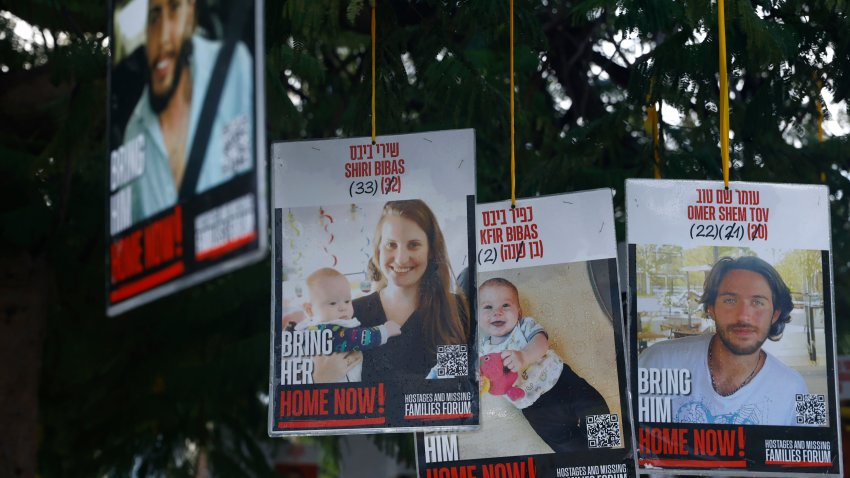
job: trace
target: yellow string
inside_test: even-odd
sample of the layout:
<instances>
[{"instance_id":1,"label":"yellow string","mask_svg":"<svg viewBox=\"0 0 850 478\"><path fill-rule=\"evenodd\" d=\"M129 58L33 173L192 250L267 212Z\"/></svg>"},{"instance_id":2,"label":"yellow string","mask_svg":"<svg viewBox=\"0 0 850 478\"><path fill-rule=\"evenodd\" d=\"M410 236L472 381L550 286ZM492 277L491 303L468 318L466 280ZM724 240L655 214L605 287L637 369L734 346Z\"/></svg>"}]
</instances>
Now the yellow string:
<instances>
[{"instance_id":1,"label":"yellow string","mask_svg":"<svg viewBox=\"0 0 850 478\"><path fill-rule=\"evenodd\" d=\"M720 124L722 164L724 183L727 190L729 186L729 112L728 83L726 57L725 18L725 11L724 0L718 0L719 57L720 73Z\"/></svg>"},{"instance_id":2,"label":"yellow string","mask_svg":"<svg viewBox=\"0 0 850 478\"><path fill-rule=\"evenodd\" d=\"M823 143L823 104L821 101L821 91L823 88L823 82L817 78L817 72L812 72L812 78L817 82L818 88L818 92L817 99L815 99L815 107L818 113L818 143ZM820 171L820 180L821 184L826 184L826 171Z\"/></svg>"},{"instance_id":3,"label":"yellow string","mask_svg":"<svg viewBox=\"0 0 850 478\"><path fill-rule=\"evenodd\" d=\"M511 145L511 163L510 167L511 179L511 206L515 208L516 204L515 179L516 179L515 166L515 119L514 96L514 1L510 0L510 89L510 123Z\"/></svg>"},{"instance_id":4,"label":"yellow string","mask_svg":"<svg viewBox=\"0 0 850 478\"><path fill-rule=\"evenodd\" d=\"M653 148L654 172L655 179L661 179L660 158L660 149L659 145L660 139L659 117L655 102L651 102L655 80L652 76L650 84L649 92L646 97L647 107L647 117L644 126L646 133L652 138Z\"/></svg>"},{"instance_id":5,"label":"yellow string","mask_svg":"<svg viewBox=\"0 0 850 478\"><path fill-rule=\"evenodd\" d=\"M821 92L823 85L822 80L817 80L818 94L816 102L816 109L818 114L817 127L817 132L818 140L821 144L824 140L824 131L823 126L824 116L823 105L821 101Z\"/></svg>"},{"instance_id":6,"label":"yellow string","mask_svg":"<svg viewBox=\"0 0 850 478\"><path fill-rule=\"evenodd\" d=\"M371 135L372 143L376 144L376 1L373 1L371 7L371 75L372 79L371 90Z\"/></svg>"}]
</instances>

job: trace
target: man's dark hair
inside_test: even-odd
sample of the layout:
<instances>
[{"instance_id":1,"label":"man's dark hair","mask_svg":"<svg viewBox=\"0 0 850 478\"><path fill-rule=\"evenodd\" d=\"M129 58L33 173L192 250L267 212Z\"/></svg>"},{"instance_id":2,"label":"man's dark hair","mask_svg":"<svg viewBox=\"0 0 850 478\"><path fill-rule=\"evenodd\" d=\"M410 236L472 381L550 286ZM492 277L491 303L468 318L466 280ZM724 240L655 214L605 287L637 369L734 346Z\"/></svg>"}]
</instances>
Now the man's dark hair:
<instances>
[{"instance_id":1,"label":"man's dark hair","mask_svg":"<svg viewBox=\"0 0 850 478\"><path fill-rule=\"evenodd\" d=\"M764 260L754 256L745 256L735 259L728 257L723 257L717 261L705 279L703 296L699 299L705 311L716 302L719 285L728 272L734 270L746 270L760 274L767 281L772 293L772 300L774 312L779 309L780 314L776 321L769 328L768 338L773 341L777 341L782 337L785 325L791 320L790 315L793 308L793 303L789 289L776 269Z\"/></svg>"}]
</instances>

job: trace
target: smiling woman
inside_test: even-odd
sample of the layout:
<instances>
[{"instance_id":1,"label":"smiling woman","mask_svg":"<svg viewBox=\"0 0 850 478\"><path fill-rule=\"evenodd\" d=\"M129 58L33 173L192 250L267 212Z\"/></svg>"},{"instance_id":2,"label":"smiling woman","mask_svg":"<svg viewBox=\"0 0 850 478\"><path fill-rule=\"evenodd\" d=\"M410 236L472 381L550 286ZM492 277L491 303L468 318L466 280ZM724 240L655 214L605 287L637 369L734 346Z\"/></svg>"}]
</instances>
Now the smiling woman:
<instances>
[{"instance_id":1,"label":"smiling woman","mask_svg":"<svg viewBox=\"0 0 850 478\"><path fill-rule=\"evenodd\" d=\"M363 380L388 380L408 378L419 380L425 378L436 362L437 346L463 344L467 341L469 307L465 297L454 293L455 287L444 237L436 218L430 208L421 199L386 202L376 228L373 255L369 264L371 279L378 284L376 293L354 300L354 313L365 326L373 326L393 321L401 326L401 335L393 338L384 346L378 349L364 352Z\"/></svg>"}]
</instances>

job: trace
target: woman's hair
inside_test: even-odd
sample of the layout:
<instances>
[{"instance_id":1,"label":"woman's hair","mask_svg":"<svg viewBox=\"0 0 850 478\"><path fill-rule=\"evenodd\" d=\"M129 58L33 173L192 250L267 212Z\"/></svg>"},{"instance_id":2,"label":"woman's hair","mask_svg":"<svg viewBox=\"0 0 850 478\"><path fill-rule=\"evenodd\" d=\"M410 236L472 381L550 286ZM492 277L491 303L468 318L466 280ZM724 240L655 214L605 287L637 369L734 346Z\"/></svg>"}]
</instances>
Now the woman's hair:
<instances>
[{"instance_id":1,"label":"woman's hair","mask_svg":"<svg viewBox=\"0 0 850 478\"><path fill-rule=\"evenodd\" d=\"M387 217L400 217L410 220L425 232L428 243L428 261L426 269L420 281L417 309L423 316L423 331L425 335L425 343L435 351L438 345L462 344L467 342L469 307L462 292L458 291L461 301L453 294L454 284L445 240L435 216L428 206L421 200L410 200L390 201L385 204L375 230L373 252L368 268L371 281L377 281L379 290L386 286L386 279L381 272L380 259L383 223Z\"/></svg>"},{"instance_id":2,"label":"woman's hair","mask_svg":"<svg viewBox=\"0 0 850 478\"><path fill-rule=\"evenodd\" d=\"M760 274L766 281L772 292L772 304L775 311L780 311L778 318L769 329L768 338L773 341L781 339L785 326L791 319L790 314L793 309L793 303L789 289L776 269L764 260L754 256L745 256L735 259L728 257L722 257L715 264L707 276L704 283L704 292L700 300L707 314L709 306L714 306L718 295L720 285L727 273L733 270L746 270Z\"/></svg>"}]
</instances>

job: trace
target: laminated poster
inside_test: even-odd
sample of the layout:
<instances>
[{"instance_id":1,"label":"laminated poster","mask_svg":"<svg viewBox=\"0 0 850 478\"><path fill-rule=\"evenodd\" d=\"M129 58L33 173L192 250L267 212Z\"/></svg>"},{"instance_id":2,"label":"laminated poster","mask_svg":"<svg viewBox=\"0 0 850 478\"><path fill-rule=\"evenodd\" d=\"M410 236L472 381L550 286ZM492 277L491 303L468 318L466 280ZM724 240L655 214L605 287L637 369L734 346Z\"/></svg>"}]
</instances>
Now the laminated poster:
<instances>
[{"instance_id":1,"label":"laminated poster","mask_svg":"<svg viewBox=\"0 0 850 478\"><path fill-rule=\"evenodd\" d=\"M107 313L112 316L263 258L266 250L266 219L262 17L262 1L221 0L111 0L110 5L110 43L108 133L108 176L106 196L107 270Z\"/></svg>"},{"instance_id":2,"label":"laminated poster","mask_svg":"<svg viewBox=\"0 0 850 478\"><path fill-rule=\"evenodd\" d=\"M332 434L478 428L478 383L472 367L475 363L474 292L474 214L475 170L474 131L470 129L379 137L374 145L370 138L357 138L274 143L272 147L273 169L273 290L272 294L269 435Z\"/></svg>"},{"instance_id":3,"label":"laminated poster","mask_svg":"<svg viewBox=\"0 0 850 478\"><path fill-rule=\"evenodd\" d=\"M841 476L841 455L835 362L835 331L828 190L825 186L733 182L727 190L720 181L628 180L626 186L632 364L632 384L635 389L636 438L641 472L659 470L688 474L738 476L820 475Z\"/></svg>"},{"instance_id":4,"label":"laminated poster","mask_svg":"<svg viewBox=\"0 0 850 478\"><path fill-rule=\"evenodd\" d=\"M518 200L514 209L508 201L476 206L478 283L477 298L481 400L481 429L472 433L416 433L417 463L420 478L558 478L565 477L620 478L636 476L624 347L624 329L617 269L615 231L611 189L582 192Z\"/></svg>"}]
</instances>

